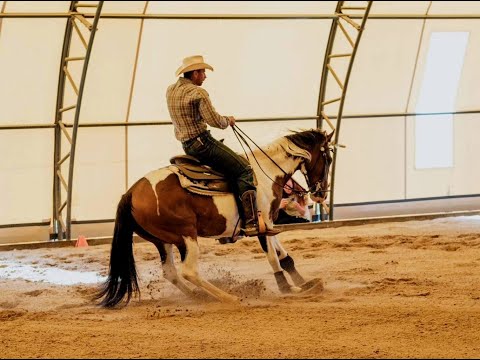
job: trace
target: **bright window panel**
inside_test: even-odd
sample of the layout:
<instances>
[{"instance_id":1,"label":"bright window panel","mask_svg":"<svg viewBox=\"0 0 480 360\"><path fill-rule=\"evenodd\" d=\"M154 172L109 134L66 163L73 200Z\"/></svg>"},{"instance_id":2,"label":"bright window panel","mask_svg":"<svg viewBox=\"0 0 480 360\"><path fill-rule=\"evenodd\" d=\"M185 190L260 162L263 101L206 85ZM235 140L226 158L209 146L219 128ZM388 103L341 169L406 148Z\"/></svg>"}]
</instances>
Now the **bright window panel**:
<instances>
[{"instance_id":1,"label":"bright window panel","mask_svg":"<svg viewBox=\"0 0 480 360\"><path fill-rule=\"evenodd\" d=\"M424 76L416 109L417 113L428 112L454 112L456 96L464 60L469 33L465 32L435 32L431 35ZM453 167L453 117L448 115L417 116L415 123L415 161L417 169Z\"/></svg>"},{"instance_id":2,"label":"bright window panel","mask_svg":"<svg viewBox=\"0 0 480 360\"><path fill-rule=\"evenodd\" d=\"M416 117L416 143L415 147L416 157L416 169L436 168L453 167L453 115L433 115L431 116Z\"/></svg>"}]
</instances>

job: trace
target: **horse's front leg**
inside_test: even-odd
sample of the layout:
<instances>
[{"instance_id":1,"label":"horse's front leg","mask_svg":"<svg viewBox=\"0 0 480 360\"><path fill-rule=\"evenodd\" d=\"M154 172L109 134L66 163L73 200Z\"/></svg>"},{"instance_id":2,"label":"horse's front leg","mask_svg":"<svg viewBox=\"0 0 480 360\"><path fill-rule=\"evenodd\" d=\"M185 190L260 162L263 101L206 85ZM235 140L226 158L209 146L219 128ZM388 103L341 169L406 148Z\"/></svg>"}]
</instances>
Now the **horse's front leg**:
<instances>
[{"instance_id":1,"label":"horse's front leg","mask_svg":"<svg viewBox=\"0 0 480 360\"><path fill-rule=\"evenodd\" d=\"M273 237L275 246L278 253L280 264L283 270L287 271L295 285L300 287L305 284L305 280L296 269L294 260L287 252L283 247L279 240L275 237Z\"/></svg>"},{"instance_id":2,"label":"horse's front leg","mask_svg":"<svg viewBox=\"0 0 480 360\"><path fill-rule=\"evenodd\" d=\"M306 284L305 280L302 275L298 272L295 266L295 262L291 256L290 256L275 235L273 239L277 256L278 256L280 267L287 272L290 276L295 286L301 287L304 291L304 285ZM264 252L268 253L267 236L262 235L257 238L260 240L260 244Z\"/></svg>"},{"instance_id":3,"label":"horse's front leg","mask_svg":"<svg viewBox=\"0 0 480 360\"><path fill-rule=\"evenodd\" d=\"M279 257L279 253L277 250L275 242L276 238L273 236L266 236L262 235L258 237L262 246L263 250L266 252L268 261L273 270L276 281L279 288L280 292L285 293L298 292L302 290L295 286L290 285L290 284L286 278L282 268L282 263Z\"/></svg>"}]
</instances>

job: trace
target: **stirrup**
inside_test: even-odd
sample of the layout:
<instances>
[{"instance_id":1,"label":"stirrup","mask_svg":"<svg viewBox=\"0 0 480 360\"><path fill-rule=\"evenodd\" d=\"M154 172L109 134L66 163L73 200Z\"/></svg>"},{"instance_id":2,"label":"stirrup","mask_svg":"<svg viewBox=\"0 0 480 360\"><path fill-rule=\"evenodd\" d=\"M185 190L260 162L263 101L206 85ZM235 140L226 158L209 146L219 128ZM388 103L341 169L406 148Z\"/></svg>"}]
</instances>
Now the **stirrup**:
<instances>
[{"instance_id":1,"label":"stirrup","mask_svg":"<svg viewBox=\"0 0 480 360\"><path fill-rule=\"evenodd\" d=\"M263 235L274 236L280 233L281 231L282 230L276 229L271 229L267 228L261 211L258 211L259 235Z\"/></svg>"},{"instance_id":2,"label":"stirrup","mask_svg":"<svg viewBox=\"0 0 480 360\"><path fill-rule=\"evenodd\" d=\"M258 223L251 227L247 233L247 227L243 229L245 236L262 236L260 235L274 236L281 232L279 229L268 229L263 218L261 211L258 211L257 217Z\"/></svg>"},{"instance_id":3,"label":"stirrup","mask_svg":"<svg viewBox=\"0 0 480 360\"><path fill-rule=\"evenodd\" d=\"M277 235L282 232L281 230L277 229L266 229L266 231L264 235L270 236L274 236Z\"/></svg>"}]
</instances>

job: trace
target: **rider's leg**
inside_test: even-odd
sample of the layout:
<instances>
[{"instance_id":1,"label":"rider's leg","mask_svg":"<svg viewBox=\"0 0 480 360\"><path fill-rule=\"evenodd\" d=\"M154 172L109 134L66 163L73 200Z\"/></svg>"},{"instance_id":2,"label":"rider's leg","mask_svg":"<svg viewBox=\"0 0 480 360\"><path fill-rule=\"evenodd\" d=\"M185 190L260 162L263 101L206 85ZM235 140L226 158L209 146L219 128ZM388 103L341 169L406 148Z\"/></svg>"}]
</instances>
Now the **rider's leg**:
<instances>
[{"instance_id":1,"label":"rider's leg","mask_svg":"<svg viewBox=\"0 0 480 360\"><path fill-rule=\"evenodd\" d=\"M256 198L256 190L248 190L243 192L241 196L242 207L244 215L244 231L246 236L255 236L259 235L258 213L257 209Z\"/></svg>"},{"instance_id":2,"label":"rider's leg","mask_svg":"<svg viewBox=\"0 0 480 360\"><path fill-rule=\"evenodd\" d=\"M206 135L202 136L199 141L195 141L188 146L184 146L184 149L187 154L198 158L203 163L223 173L233 184L233 190L237 192L236 200L240 215L244 221L245 233L248 236L255 236L259 234L256 195L256 188L254 184L254 177L253 170L247 160L236 153L221 142L215 139L207 132Z\"/></svg>"}]
</instances>

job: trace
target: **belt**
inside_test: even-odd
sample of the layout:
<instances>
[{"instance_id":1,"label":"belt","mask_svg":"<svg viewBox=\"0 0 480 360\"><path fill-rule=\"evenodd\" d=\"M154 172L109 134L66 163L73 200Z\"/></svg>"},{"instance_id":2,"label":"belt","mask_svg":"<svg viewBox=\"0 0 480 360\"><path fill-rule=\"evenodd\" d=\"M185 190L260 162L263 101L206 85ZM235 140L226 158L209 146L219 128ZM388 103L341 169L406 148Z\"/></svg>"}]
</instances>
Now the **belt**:
<instances>
[{"instance_id":1,"label":"belt","mask_svg":"<svg viewBox=\"0 0 480 360\"><path fill-rule=\"evenodd\" d=\"M203 146L203 142L202 139L204 139L211 135L210 134L209 131L204 131L206 132L203 132L197 136L188 140L182 142L182 145L186 146L190 146L195 141L199 141Z\"/></svg>"}]
</instances>

